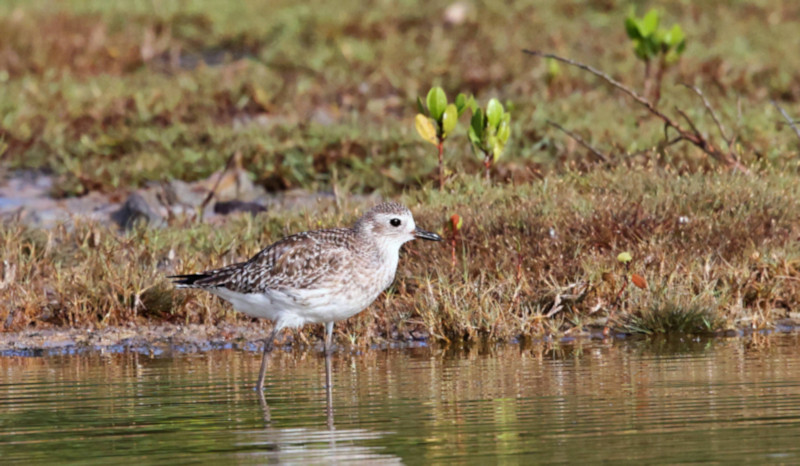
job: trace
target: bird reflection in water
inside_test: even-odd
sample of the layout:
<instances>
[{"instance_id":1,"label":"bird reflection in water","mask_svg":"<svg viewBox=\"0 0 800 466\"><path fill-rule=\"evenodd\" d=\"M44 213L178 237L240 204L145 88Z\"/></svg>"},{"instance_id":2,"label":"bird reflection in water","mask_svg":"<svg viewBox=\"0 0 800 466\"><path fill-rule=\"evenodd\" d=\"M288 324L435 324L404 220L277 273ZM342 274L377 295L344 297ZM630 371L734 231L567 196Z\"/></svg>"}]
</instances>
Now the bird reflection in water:
<instances>
[{"instance_id":1,"label":"bird reflection in water","mask_svg":"<svg viewBox=\"0 0 800 466\"><path fill-rule=\"evenodd\" d=\"M332 400L332 386L333 388L331 351L325 351L325 378L326 400L326 411L327 425L329 430L334 430L334 416ZM262 410L264 423L267 428L271 425L271 412L264 395L264 390L256 390Z\"/></svg>"}]
</instances>

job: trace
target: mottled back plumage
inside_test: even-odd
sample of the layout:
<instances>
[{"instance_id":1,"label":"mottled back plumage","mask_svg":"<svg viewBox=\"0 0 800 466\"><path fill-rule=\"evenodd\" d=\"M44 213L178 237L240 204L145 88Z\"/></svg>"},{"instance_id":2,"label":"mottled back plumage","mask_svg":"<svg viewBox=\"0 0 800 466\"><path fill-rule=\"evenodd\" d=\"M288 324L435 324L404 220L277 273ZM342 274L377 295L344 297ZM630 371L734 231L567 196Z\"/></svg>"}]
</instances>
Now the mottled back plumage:
<instances>
[{"instance_id":1,"label":"mottled back plumage","mask_svg":"<svg viewBox=\"0 0 800 466\"><path fill-rule=\"evenodd\" d=\"M366 252L357 250L354 230L338 228L305 232L286 237L264 249L247 261L208 271L195 275L180 276L176 284L197 288L223 287L235 292L246 293L264 292L269 289L306 288L321 284L327 277L340 274L347 257Z\"/></svg>"}]
</instances>

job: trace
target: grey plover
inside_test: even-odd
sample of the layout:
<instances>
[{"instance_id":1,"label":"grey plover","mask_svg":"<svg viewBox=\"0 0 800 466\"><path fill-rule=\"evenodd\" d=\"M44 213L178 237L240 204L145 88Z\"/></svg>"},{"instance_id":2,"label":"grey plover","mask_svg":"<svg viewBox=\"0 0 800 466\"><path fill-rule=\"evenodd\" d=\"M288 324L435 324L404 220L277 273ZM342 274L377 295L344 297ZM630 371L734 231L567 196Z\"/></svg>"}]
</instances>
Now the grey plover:
<instances>
[{"instance_id":1,"label":"grey plover","mask_svg":"<svg viewBox=\"0 0 800 466\"><path fill-rule=\"evenodd\" d=\"M264 344L264 351L256 389L262 391L268 356L273 348L275 336L286 327L301 327L307 323L325 324L325 354L330 351L334 323L348 318L364 310L393 282L398 264L400 247L405 243L416 238L437 241L443 240L439 235L417 228L411 212L403 205L388 201L371 208L350 228L339 228L305 232L286 237L264 249L247 261L196 274L170 276L178 288L196 288L205 290L230 302L236 310L253 317L264 318L274 321L274 327Z\"/></svg>"}]
</instances>

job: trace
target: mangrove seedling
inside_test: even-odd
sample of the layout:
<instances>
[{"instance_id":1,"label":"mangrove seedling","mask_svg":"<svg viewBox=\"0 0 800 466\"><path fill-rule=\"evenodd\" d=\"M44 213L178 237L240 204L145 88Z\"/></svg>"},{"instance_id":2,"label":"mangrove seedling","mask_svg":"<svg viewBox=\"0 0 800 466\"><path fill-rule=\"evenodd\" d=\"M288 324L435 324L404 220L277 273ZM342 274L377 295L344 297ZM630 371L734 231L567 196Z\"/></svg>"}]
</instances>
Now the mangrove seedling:
<instances>
[{"instance_id":1,"label":"mangrove seedling","mask_svg":"<svg viewBox=\"0 0 800 466\"><path fill-rule=\"evenodd\" d=\"M454 270L457 263L456 253L456 249L459 233L463 223L463 219L457 214L453 214L446 223L446 230L449 232L448 237L451 249L451 265Z\"/></svg>"},{"instance_id":2,"label":"mangrove seedling","mask_svg":"<svg viewBox=\"0 0 800 466\"><path fill-rule=\"evenodd\" d=\"M471 105L472 97L468 98L462 93L458 94L454 103L448 103L446 95L443 89L437 86L430 89L427 95L425 105L418 96L417 101L418 113L415 118L415 127L420 136L425 140L436 146L438 151L438 178L440 191L444 186L443 145L445 140L456 128L458 119L467 107Z\"/></svg>"},{"instance_id":3,"label":"mangrove seedling","mask_svg":"<svg viewBox=\"0 0 800 466\"><path fill-rule=\"evenodd\" d=\"M506 112L502 104L496 99L491 99L484 112L480 107L474 110L469 130L469 139L475 152L482 156L485 169L485 176L488 183L490 179L490 171L492 166L500 157L510 136L510 113Z\"/></svg>"},{"instance_id":4,"label":"mangrove seedling","mask_svg":"<svg viewBox=\"0 0 800 466\"><path fill-rule=\"evenodd\" d=\"M604 338L608 336L610 332L610 327L614 317L614 311L620 306L623 294L628 287L629 281L642 290L646 290L649 288L646 280L643 276L636 273L631 274L629 278L630 267L633 257L629 252L626 251L619 254L616 259L618 263L624 266L625 270L623 274L623 282L608 313L608 319L603 331Z\"/></svg>"},{"instance_id":5,"label":"mangrove seedling","mask_svg":"<svg viewBox=\"0 0 800 466\"><path fill-rule=\"evenodd\" d=\"M632 10L625 22L625 28L628 36L633 42L635 56L645 63L644 95L652 101L654 105L658 103L660 96L660 90L664 72L667 67L677 62L684 51L686 46L685 36L680 26L676 24L670 29L659 28L660 16L657 10L652 9L641 18L637 18Z\"/></svg>"}]
</instances>

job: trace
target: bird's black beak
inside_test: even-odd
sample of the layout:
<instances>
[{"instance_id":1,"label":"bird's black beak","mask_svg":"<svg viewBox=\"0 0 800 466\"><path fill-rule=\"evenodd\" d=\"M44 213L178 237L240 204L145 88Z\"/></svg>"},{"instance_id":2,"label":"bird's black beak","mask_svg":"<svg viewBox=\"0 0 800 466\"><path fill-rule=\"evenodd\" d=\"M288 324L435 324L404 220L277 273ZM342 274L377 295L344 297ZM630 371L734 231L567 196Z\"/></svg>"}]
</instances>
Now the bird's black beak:
<instances>
[{"instance_id":1,"label":"bird's black beak","mask_svg":"<svg viewBox=\"0 0 800 466\"><path fill-rule=\"evenodd\" d=\"M419 228L416 228L415 233L415 238L433 241L441 241L444 239L437 234L423 230Z\"/></svg>"}]
</instances>

